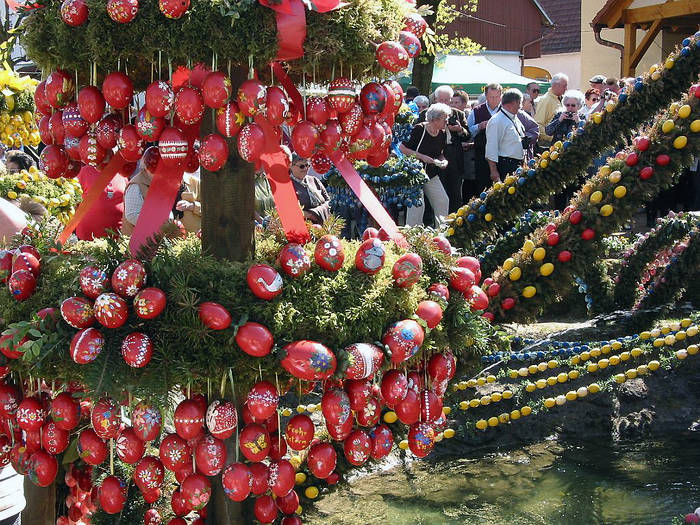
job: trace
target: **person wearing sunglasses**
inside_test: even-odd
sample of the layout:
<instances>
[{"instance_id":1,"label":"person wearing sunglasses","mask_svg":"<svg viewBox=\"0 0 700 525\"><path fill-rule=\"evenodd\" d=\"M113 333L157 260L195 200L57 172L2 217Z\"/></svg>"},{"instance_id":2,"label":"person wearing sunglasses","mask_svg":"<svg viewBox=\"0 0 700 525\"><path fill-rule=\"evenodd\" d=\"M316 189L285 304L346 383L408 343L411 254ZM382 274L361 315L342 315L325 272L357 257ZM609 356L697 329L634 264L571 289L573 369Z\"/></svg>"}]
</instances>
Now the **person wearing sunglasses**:
<instances>
[{"instance_id":1,"label":"person wearing sunglasses","mask_svg":"<svg viewBox=\"0 0 700 525\"><path fill-rule=\"evenodd\" d=\"M585 105L582 109L588 119L593 112L593 108L597 106L601 99L601 95L599 90L595 88L591 88L586 91L585 96Z\"/></svg>"},{"instance_id":2,"label":"person wearing sunglasses","mask_svg":"<svg viewBox=\"0 0 700 525\"><path fill-rule=\"evenodd\" d=\"M535 82L530 82L532 83L527 84L525 93L523 95L522 111L526 112L532 117L534 117L536 110L536 100L539 96L541 91L539 84Z\"/></svg>"},{"instance_id":3,"label":"person wearing sunglasses","mask_svg":"<svg viewBox=\"0 0 700 525\"><path fill-rule=\"evenodd\" d=\"M323 184L320 179L309 174L309 170L310 164L308 160L304 159L293 153L290 168L291 179L299 202L303 209L304 218L315 224L321 224L330 216L330 200L327 192Z\"/></svg>"},{"instance_id":4,"label":"person wearing sunglasses","mask_svg":"<svg viewBox=\"0 0 700 525\"><path fill-rule=\"evenodd\" d=\"M552 136L552 143L565 140L568 133L578 125L579 121L585 121L586 115L582 108L584 104L584 95L578 90L570 90L565 92L562 98L562 104L565 108L556 112L545 128L546 133Z\"/></svg>"}]
</instances>

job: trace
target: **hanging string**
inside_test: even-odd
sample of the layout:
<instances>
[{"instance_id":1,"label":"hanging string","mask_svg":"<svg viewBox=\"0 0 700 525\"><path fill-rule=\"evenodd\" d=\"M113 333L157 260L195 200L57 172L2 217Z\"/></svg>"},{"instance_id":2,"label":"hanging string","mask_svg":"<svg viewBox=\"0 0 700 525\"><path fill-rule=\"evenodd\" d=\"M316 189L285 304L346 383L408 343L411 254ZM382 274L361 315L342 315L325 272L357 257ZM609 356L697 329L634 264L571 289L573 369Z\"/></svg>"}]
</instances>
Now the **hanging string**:
<instances>
[{"instance_id":1,"label":"hanging string","mask_svg":"<svg viewBox=\"0 0 700 525\"><path fill-rule=\"evenodd\" d=\"M278 449L281 449L281 418L279 406L278 407L276 411L277 416L278 438ZM279 396L279 385L278 374L279 373L275 372L275 384L277 393Z\"/></svg>"},{"instance_id":2,"label":"hanging string","mask_svg":"<svg viewBox=\"0 0 700 525\"><path fill-rule=\"evenodd\" d=\"M230 381L233 401L234 405L237 410L237 405L235 392L235 388L233 376L231 367L228 372ZM235 462L239 462L239 437L238 424L235 429Z\"/></svg>"},{"instance_id":3,"label":"hanging string","mask_svg":"<svg viewBox=\"0 0 700 525\"><path fill-rule=\"evenodd\" d=\"M110 474L113 475L114 473L114 438L110 438Z\"/></svg>"},{"instance_id":4,"label":"hanging string","mask_svg":"<svg viewBox=\"0 0 700 525\"><path fill-rule=\"evenodd\" d=\"M303 103L303 112L304 118L306 121L306 98L307 94L306 87L306 75L305 68L302 73L302 81Z\"/></svg>"},{"instance_id":5,"label":"hanging string","mask_svg":"<svg viewBox=\"0 0 700 525\"><path fill-rule=\"evenodd\" d=\"M207 377L207 401L209 402L211 399L211 388L210 379L211 378Z\"/></svg>"},{"instance_id":6,"label":"hanging string","mask_svg":"<svg viewBox=\"0 0 700 525\"><path fill-rule=\"evenodd\" d=\"M225 391L227 375L225 371L222 377L222 378L220 386L220 397L223 399L225 395Z\"/></svg>"},{"instance_id":7,"label":"hanging string","mask_svg":"<svg viewBox=\"0 0 700 525\"><path fill-rule=\"evenodd\" d=\"M253 56L251 53L249 56L249 66L248 79L249 79L253 78L254 74L254 63Z\"/></svg>"},{"instance_id":8,"label":"hanging string","mask_svg":"<svg viewBox=\"0 0 700 525\"><path fill-rule=\"evenodd\" d=\"M332 66L331 76L331 80L334 80L335 78L335 61Z\"/></svg>"},{"instance_id":9,"label":"hanging string","mask_svg":"<svg viewBox=\"0 0 700 525\"><path fill-rule=\"evenodd\" d=\"M160 49L158 52L158 74L159 80L161 77L161 68L162 52Z\"/></svg>"},{"instance_id":10,"label":"hanging string","mask_svg":"<svg viewBox=\"0 0 700 525\"><path fill-rule=\"evenodd\" d=\"M154 64L151 60L150 69L151 69L150 74L150 82L152 83L154 80Z\"/></svg>"}]
</instances>

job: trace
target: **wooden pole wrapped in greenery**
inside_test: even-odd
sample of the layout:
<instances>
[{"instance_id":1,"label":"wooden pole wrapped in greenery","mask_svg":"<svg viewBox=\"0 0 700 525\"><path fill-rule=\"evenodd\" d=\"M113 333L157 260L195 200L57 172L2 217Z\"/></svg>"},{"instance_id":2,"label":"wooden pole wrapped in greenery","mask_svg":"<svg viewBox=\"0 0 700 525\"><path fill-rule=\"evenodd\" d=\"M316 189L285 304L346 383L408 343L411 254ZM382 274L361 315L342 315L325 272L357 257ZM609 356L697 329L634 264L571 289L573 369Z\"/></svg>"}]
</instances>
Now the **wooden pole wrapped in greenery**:
<instances>
[{"instance_id":1,"label":"wooden pole wrapped in greenery","mask_svg":"<svg viewBox=\"0 0 700 525\"><path fill-rule=\"evenodd\" d=\"M513 255L492 275L499 292L492 295L489 310L499 319L513 321L534 319L543 306L557 300L570 291L573 275L585 275L585 267L599 257L599 240L619 228L634 215L637 209L664 189L673 185L681 169L689 165L700 149L700 103L694 86L681 104L675 103L665 112L658 116L647 137L638 137L635 146L622 151L584 185L561 216L533 234L528 245Z\"/></svg>"},{"instance_id":2,"label":"wooden pole wrapped in greenery","mask_svg":"<svg viewBox=\"0 0 700 525\"><path fill-rule=\"evenodd\" d=\"M535 203L574 184L598 155L612 148L619 147L627 138L631 130L635 130L658 111L680 97L681 93L695 80L700 69L700 54L694 40L685 39L684 47L672 53L663 65L655 68L635 84L634 92L621 94L618 102L607 105L605 111L593 117L587 124L570 138L546 152L521 173L507 177L505 183L496 183L481 196L474 198L449 218L446 233L451 242L457 247L468 249L476 242L485 237L494 237L498 231L520 216Z\"/></svg>"}]
</instances>

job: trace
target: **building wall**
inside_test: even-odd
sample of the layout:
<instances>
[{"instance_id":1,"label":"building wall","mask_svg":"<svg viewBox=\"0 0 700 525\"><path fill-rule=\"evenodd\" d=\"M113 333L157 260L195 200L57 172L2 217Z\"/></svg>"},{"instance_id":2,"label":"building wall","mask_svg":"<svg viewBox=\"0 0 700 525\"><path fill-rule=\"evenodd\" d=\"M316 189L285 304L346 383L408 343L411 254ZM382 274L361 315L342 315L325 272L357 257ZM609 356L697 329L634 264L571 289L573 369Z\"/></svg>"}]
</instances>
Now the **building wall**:
<instances>
[{"instance_id":1,"label":"building wall","mask_svg":"<svg viewBox=\"0 0 700 525\"><path fill-rule=\"evenodd\" d=\"M471 15L475 18L464 16L458 16L456 20L448 26L448 31L454 31L466 36L490 50L511 51L520 51L523 45L542 36L542 16L531 0L510 0L504 1L480 0L476 12L463 11L465 15ZM540 45L537 43L525 48L525 57L536 57L540 55ZM457 9L462 11L462 6L467 3L463 0L456 0Z\"/></svg>"},{"instance_id":2,"label":"building wall","mask_svg":"<svg viewBox=\"0 0 700 525\"><path fill-rule=\"evenodd\" d=\"M539 58L526 60L526 65L540 67L545 69L553 75L557 73L565 73L569 78L569 89L578 89L582 87L581 82L581 55L578 51L577 53L565 53L550 55L544 55ZM587 82L584 86L588 87Z\"/></svg>"}]
</instances>

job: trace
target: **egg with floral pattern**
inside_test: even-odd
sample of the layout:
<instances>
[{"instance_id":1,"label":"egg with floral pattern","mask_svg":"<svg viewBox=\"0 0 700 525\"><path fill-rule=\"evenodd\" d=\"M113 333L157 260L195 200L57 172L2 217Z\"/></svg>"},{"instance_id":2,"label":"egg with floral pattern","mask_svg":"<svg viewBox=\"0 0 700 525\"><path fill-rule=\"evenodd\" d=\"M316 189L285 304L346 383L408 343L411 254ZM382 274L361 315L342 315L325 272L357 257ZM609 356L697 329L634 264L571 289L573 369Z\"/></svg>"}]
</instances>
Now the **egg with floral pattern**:
<instances>
[{"instance_id":1,"label":"egg with floral pattern","mask_svg":"<svg viewBox=\"0 0 700 525\"><path fill-rule=\"evenodd\" d=\"M225 465L227 456L226 447L223 441L211 435L205 435L197 444L194 451L196 468L199 473L208 476L214 476L220 473Z\"/></svg>"},{"instance_id":2,"label":"egg with floral pattern","mask_svg":"<svg viewBox=\"0 0 700 525\"><path fill-rule=\"evenodd\" d=\"M347 362L348 366L345 371L345 379L364 379L371 378L374 374L382 365L384 361L384 355L382 350L377 346L373 344L363 343L355 343L345 348Z\"/></svg>"},{"instance_id":3,"label":"egg with floral pattern","mask_svg":"<svg viewBox=\"0 0 700 525\"><path fill-rule=\"evenodd\" d=\"M139 317L143 319L152 319L158 316L165 308L167 300L165 294L161 289L153 287L148 287L139 291L134 298L133 303L134 313Z\"/></svg>"},{"instance_id":4,"label":"egg with floral pattern","mask_svg":"<svg viewBox=\"0 0 700 525\"><path fill-rule=\"evenodd\" d=\"M121 418L120 407L113 399L106 397L102 397L94 406L91 413L91 421L93 429L100 438L107 439L116 438L120 430Z\"/></svg>"},{"instance_id":5,"label":"egg with floral pattern","mask_svg":"<svg viewBox=\"0 0 700 525\"><path fill-rule=\"evenodd\" d=\"M102 294L96 298L93 309L95 317L100 324L107 328L117 328L124 325L128 317L128 306L125 300L115 293L108 292Z\"/></svg>"},{"instance_id":6,"label":"egg with floral pattern","mask_svg":"<svg viewBox=\"0 0 700 525\"><path fill-rule=\"evenodd\" d=\"M435 442L435 431L431 424L426 422L421 422L411 425L408 436L408 440L409 448L413 454L420 458L427 456L433 449Z\"/></svg>"},{"instance_id":7,"label":"egg with floral pattern","mask_svg":"<svg viewBox=\"0 0 700 525\"><path fill-rule=\"evenodd\" d=\"M338 271L343 265L345 257L343 245L337 237L333 235L325 235L318 240L314 252L314 259L317 265L322 268L329 271Z\"/></svg>"},{"instance_id":8,"label":"egg with floral pattern","mask_svg":"<svg viewBox=\"0 0 700 525\"><path fill-rule=\"evenodd\" d=\"M354 82L345 77L338 77L330 82L328 89L328 94L327 99L330 106L340 114L345 113L354 104L356 97Z\"/></svg>"},{"instance_id":9,"label":"egg with floral pattern","mask_svg":"<svg viewBox=\"0 0 700 525\"><path fill-rule=\"evenodd\" d=\"M191 458L192 452L186 440L175 433L164 436L162 440L159 449L159 456L164 466L171 471L176 472L189 465L191 466Z\"/></svg>"},{"instance_id":10,"label":"egg with floral pattern","mask_svg":"<svg viewBox=\"0 0 700 525\"><path fill-rule=\"evenodd\" d=\"M379 460L387 456L390 452L394 444L393 435L391 431L387 425L381 424L370 431L369 434L371 441L371 455L373 459Z\"/></svg>"},{"instance_id":11,"label":"egg with floral pattern","mask_svg":"<svg viewBox=\"0 0 700 525\"><path fill-rule=\"evenodd\" d=\"M107 292L110 288L110 280L108 274L95 266L87 266L80 271L79 278L79 283L84 294L89 298L94 300L101 294Z\"/></svg>"},{"instance_id":12,"label":"egg with floral pattern","mask_svg":"<svg viewBox=\"0 0 700 525\"><path fill-rule=\"evenodd\" d=\"M71 340L70 349L70 354L73 361L79 364L86 364L95 360L101 352L104 345L104 338L101 332L94 328L86 328L76 333Z\"/></svg>"},{"instance_id":13,"label":"egg with floral pattern","mask_svg":"<svg viewBox=\"0 0 700 525\"><path fill-rule=\"evenodd\" d=\"M315 381L327 379L334 374L337 366L337 361L334 353L327 347L320 343L306 340L291 342L282 349L282 353L283 357L280 363L283 368L292 375L300 379L311 381Z\"/></svg>"},{"instance_id":14,"label":"egg with floral pattern","mask_svg":"<svg viewBox=\"0 0 700 525\"><path fill-rule=\"evenodd\" d=\"M248 408L255 419L260 421L265 420L271 417L276 413L279 402L279 395L275 386L267 381L259 381L253 385L248 393L246 401Z\"/></svg>"},{"instance_id":15,"label":"egg with floral pattern","mask_svg":"<svg viewBox=\"0 0 700 525\"><path fill-rule=\"evenodd\" d=\"M162 422L162 418L159 409L155 406L145 401L140 401L134 408L131 415L132 425L138 437L144 441L151 441L157 438L160 434Z\"/></svg>"},{"instance_id":16,"label":"egg with floral pattern","mask_svg":"<svg viewBox=\"0 0 700 525\"><path fill-rule=\"evenodd\" d=\"M346 439L344 443L344 450L346 458L351 465L358 466L363 465L369 458L371 454L372 443L370 438L366 431L359 429L352 432Z\"/></svg>"},{"instance_id":17,"label":"egg with floral pattern","mask_svg":"<svg viewBox=\"0 0 700 525\"><path fill-rule=\"evenodd\" d=\"M381 415L381 405L378 399L372 396L367 402L364 407L356 412L357 423L361 426L366 427L371 427L377 424Z\"/></svg>"},{"instance_id":18,"label":"egg with floral pattern","mask_svg":"<svg viewBox=\"0 0 700 525\"><path fill-rule=\"evenodd\" d=\"M295 243L289 243L284 246L279 255L278 261L284 273L292 277L298 277L306 273L310 269L311 265L310 259L303 246Z\"/></svg>"},{"instance_id":19,"label":"egg with floral pattern","mask_svg":"<svg viewBox=\"0 0 700 525\"><path fill-rule=\"evenodd\" d=\"M125 337L122 342L121 349L122 356L127 364L134 368L141 368L147 365L151 359L153 347L150 337L148 335L138 332L133 332Z\"/></svg>"},{"instance_id":20,"label":"egg with floral pattern","mask_svg":"<svg viewBox=\"0 0 700 525\"><path fill-rule=\"evenodd\" d=\"M408 253L403 255L397 260L392 269L392 275L396 286L403 288L407 288L416 284L419 280L422 274L422 268L423 266L421 257L417 254L413 253Z\"/></svg>"},{"instance_id":21,"label":"egg with floral pattern","mask_svg":"<svg viewBox=\"0 0 700 525\"><path fill-rule=\"evenodd\" d=\"M147 456L141 459L134 470L133 477L135 483L139 488L143 492L155 489L160 488L163 483L164 475L164 468L162 463L158 458L151 456Z\"/></svg>"},{"instance_id":22,"label":"egg with floral pattern","mask_svg":"<svg viewBox=\"0 0 700 525\"><path fill-rule=\"evenodd\" d=\"M122 430L119 434L116 440L116 453L120 460L128 464L135 464L143 457L146 447L145 442L138 437L134 429L129 427Z\"/></svg>"},{"instance_id":23,"label":"egg with floral pattern","mask_svg":"<svg viewBox=\"0 0 700 525\"><path fill-rule=\"evenodd\" d=\"M421 326L414 320L409 319L396 322L391 325L382 338L382 343L387 346L391 354L391 359L392 363L400 363L414 356L418 351L424 340L424 332Z\"/></svg>"},{"instance_id":24,"label":"egg with floral pattern","mask_svg":"<svg viewBox=\"0 0 700 525\"><path fill-rule=\"evenodd\" d=\"M146 272L142 263L134 259L129 259L117 266L112 275L111 281L113 290L122 297L134 297L145 284L146 280Z\"/></svg>"}]
</instances>

